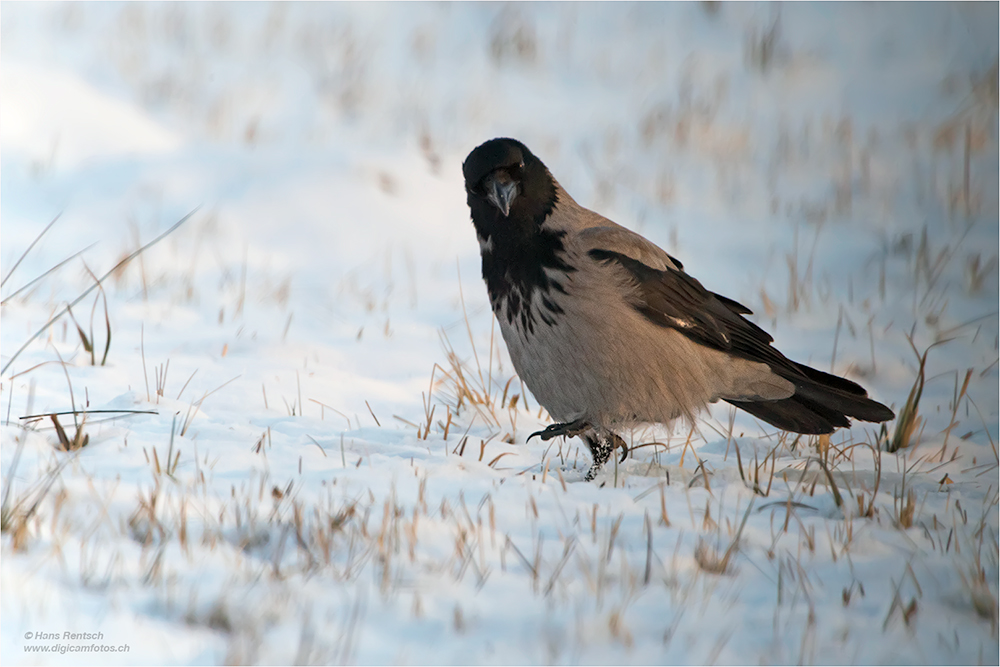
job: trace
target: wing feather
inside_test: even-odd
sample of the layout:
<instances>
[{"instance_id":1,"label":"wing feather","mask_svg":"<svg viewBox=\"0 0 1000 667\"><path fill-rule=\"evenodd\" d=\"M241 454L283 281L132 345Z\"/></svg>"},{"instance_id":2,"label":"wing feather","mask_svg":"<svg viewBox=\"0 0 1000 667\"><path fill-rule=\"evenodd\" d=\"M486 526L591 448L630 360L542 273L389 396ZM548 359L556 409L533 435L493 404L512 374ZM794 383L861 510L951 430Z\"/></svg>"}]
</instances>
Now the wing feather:
<instances>
[{"instance_id":1,"label":"wing feather","mask_svg":"<svg viewBox=\"0 0 1000 667\"><path fill-rule=\"evenodd\" d=\"M676 330L699 344L726 352L738 358L766 364L774 374L796 385L795 395L780 401L730 402L775 425L805 433L823 433L848 424L847 416L868 421L884 421L894 416L889 408L868 398L865 389L853 382L792 361L772 346L773 337L742 315L751 314L750 309L735 301L707 290L699 281L685 273L678 262L644 238L623 228L597 228L582 235L588 256L594 260L616 268L635 289L624 296L638 312L654 324Z\"/></svg>"},{"instance_id":2,"label":"wing feather","mask_svg":"<svg viewBox=\"0 0 1000 667\"><path fill-rule=\"evenodd\" d=\"M666 268L662 270L651 267L642 262L614 251L594 248L588 251L590 257L623 270L637 289L633 299L633 306L650 321L656 324L676 329L697 342L753 360L779 362L784 359L770 344L773 338L756 325L741 316L752 312L743 305L709 291L698 281L681 270Z\"/></svg>"},{"instance_id":3,"label":"wing feather","mask_svg":"<svg viewBox=\"0 0 1000 667\"><path fill-rule=\"evenodd\" d=\"M671 256L660 248L643 237L602 217L599 221L601 225L587 228L582 230L577 234L577 238L586 250L600 249L620 254L642 263L652 268L661 269L683 269L681 262Z\"/></svg>"}]
</instances>

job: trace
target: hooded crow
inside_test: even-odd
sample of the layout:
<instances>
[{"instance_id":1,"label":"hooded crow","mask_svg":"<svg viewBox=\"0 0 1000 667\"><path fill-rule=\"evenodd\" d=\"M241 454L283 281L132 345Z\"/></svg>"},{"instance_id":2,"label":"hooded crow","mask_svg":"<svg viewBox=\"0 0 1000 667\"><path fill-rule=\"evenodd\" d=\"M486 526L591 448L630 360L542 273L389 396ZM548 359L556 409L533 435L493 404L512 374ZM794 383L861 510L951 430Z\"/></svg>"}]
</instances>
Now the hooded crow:
<instances>
[{"instance_id":1,"label":"hooded crow","mask_svg":"<svg viewBox=\"0 0 1000 667\"><path fill-rule=\"evenodd\" d=\"M616 431L641 423L668 423L678 418L690 419L709 403L723 400L778 428L804 434L825 434L850 425L848 418L880 423L895 417L891 409L867 397L865 389L853 382L791 361L772 346L772 337L744 316L752 312L737 302L709 291L685 272L680 262L641 236L576 203L535 155L523 143L505 137L484 142L470 153L463 165L467 199L481 251L482 271L492 306L516 371L556 422L537 434L545 441L557 436L581 436L592 451L593 464L585 478L591 481L616 448L628 449Z\"/></svg>"}]
</instances>

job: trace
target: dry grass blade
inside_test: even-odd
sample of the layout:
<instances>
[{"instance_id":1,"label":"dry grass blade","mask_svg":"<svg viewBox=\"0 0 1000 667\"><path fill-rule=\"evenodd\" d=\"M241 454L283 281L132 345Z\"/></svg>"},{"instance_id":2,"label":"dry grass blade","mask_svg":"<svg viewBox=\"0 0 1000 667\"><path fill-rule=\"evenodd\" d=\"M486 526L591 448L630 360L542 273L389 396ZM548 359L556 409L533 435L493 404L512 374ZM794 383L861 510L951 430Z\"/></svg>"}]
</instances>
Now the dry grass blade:
<instances>
[{"instance_id":1,"label":"dry grass blade","mask_svg":"<svg viewBox=\"0 0 1000 667\"><path fill-rule=\"evenodd\" d=\"M492 459L488 465L490 467L494 467L497 462L504 456L509 455L515 452L505 452L498 455L493 459Z\"/></svg>"},{"instance_id":2,"label":"dry grass blade","mask_svg":"<svg viewBox=\"0 0 1000 667\"><path fill-rule=\"evenodd\" d=\"M156 410L133 410L125 409L121 410L105 409L96 409L94 410L74 410L43 413L22 416L18 419L25 420L33 420L53 416L100 414L160 414Z\"/></svg>"},{"instance_id":3,"label":"dry grass blade","mask_svg":"<svg viewBox=\"0 0 1000 667\"><path fill-rule=\"evenodd\" d=\"M928 352L934 347L947 341L940 341L931 345L921 354L917 349L910 335L906 337L917 357L919 365L916 379L904 406L899 412L896 422L896 427L892 439L887 442L886 449L891 453L911 446L922 421L919 415L919 406L925 382L925 369Z\"/></svg>"},{"instance_id":4,"label":"dry grass blade","mask_svg":"<svg viewBox=\"0 0 1000 667\"><path fill-rule=\"evenodd\" d=\"M746 484L746 477L743 469L740 451L738 442L735 447L736 455L738 466L738 470L741 480Z\"/></svg>"},{"instance_id":5,"label":"dry grass blade","mask_svg":"<svg viewBox=\"0 0 1000 667\"><path fill-rule=\"evenodd\" d=\"M91 340L85 333L73 314L71 308L67 306L67 312L76 328L77 332L85 351L90 354L91 360L91 365L94 365L94 358L93 345Z\"/></svg>"},{"instance_id":6,"label":"dry grass blade","mask_svg":"<svg viewBox=\"0 0 1000 667\"><path fill-rule=\"evenodd\" d=\"M83 262L84 268L94 281L99 290L99 294L103 301L103 306L106 329L106 338L104 351L100 365L105 366L110 349L112 333L108 309L107 297L103 287L96 276L85 262ZM93 319L97 304L96 298L92 309L90 327L91 335L90 337L92 346L95 337L93 331ZM91 348L91 364L95 365L95 356Z\"/></svg>"},{"instance_id":7,"label":"dry grass blade","mask_svg":"<svg viewBox=\"0 0 1000 667\"><path fill-rule=\"evenodd\" d=\"M71 444L64 429L61 425L56 415L51 415L50 417L56 431L58 439L64 451L70 451L71 447Z\"/></svg>"},{"instance_id":8,"label":"dry grass blade","mask_svg":"<svg viewBox=\"0 0 1000 667\"><path fill-rule=\"evenodd\" d=\"M544 593L547 597L552 592L559 575L572 554L576 546L576 537L571 537L564 546L564 553L554 569L546 586Z\"/></svg>"},{"instance_id":9,"label":"dry grass blade","mask_svg":"<svg viewBox=\"0 0 1000 667\"><path fill-rule=\"evenodd\" d=\"M197 401L192 401L189 405L180 433L181 437L184 437L194 418L206 399L210 396L241 377L242 373L230 379L214 389L203 394L202 398Z\"/></svg>"},{"instance_id":10,"label":"dry grass blade","mask_svg":"<svg viewBox=\"0 0 1000 667\"><path fill-rule=\"evenodd\" d=\"M17 438L17 446L11 464L4 481L4 490L2 502L0 505L0 529L6 531L11 517L11 513L10 500L13 477L17 469L24 446L25 440L23 436Z\"/></svg>"},{"instance_id":11,"label":"dry grass blade","mask_svg":"<svg viewBox=\"0 0 1000 667\"><path fill-rule=\"evenodd\" d=\"M53 413L50 417L57 433L57 436L62 447L63 451L74 451L82 448L89 444L89 434L84 433L84 426L87 422L85 417L77 426L72 440L69 439L64 429L57 418Z\"/></svg>"},{"instance_id":12,"label":"dry grass blade","mask_svg":"<svg viewBox=\"0 0 1000 667\"><path fill-rule=\"evenodd\" d=\"M5 304L27 290L40 281L60 268L96 245L95 242L66 258L16 290L1 301L0 305Z\"/></svg>"},{"instance_id":13,"label":"dry grass blade","mask_svg":"<svg viewBox=\"0 0 1000 667\"><path fill-rule=\"evenodd\" d=\"M968 399L975 409L980 418L984 428L984 431L989 441L994 457L994 466L1000 465L1000 453L999 455L997 445L990 434L989 430L989 426L978 406L972 399L970 395Z\"/></svg>"},{"instance_id":14,"label":"dry grass blade","mask_svg":"<svg viewBox=\"0 0 1000 667\"><path fill-rule=\"evenodd\" d=\"M28 522L38 509L62 471L64 467L74 460L74 456L67 457L54 468L50 469L38 483L35 491L30 491L12 503L10 499L12 478L17 466L24 440L21 440L5 482L6 487L0 512L0 531L13 533L13 546L17 551L23 547Z\"/></svg>"},{"instance_id":15,"label":"dry grass blade","mask_svg":"<svg viewBox=\"0 0 1000 667\"><path fill-rule=\"evenodd\" d=\"M653 550L652 527L648 512L644 513L644 527L647 535L646 556L643 580L643 584L647 586L649 585L651 578L651 573Z\"/></svg>"},{"instance_id":16,"label":"dry grass blade","mask_svg":"<svg viewBox=\"0 0 1000 667\"><path fill-rule=\"evenodd\" d=\"M0 282L0 289L5 284L26 256L37 243L58 220L61 216L61 212L41 231L29 245L27 249L23 252L14 265L3 278Z\"/></svg>"},{"instance_id":17,"label":"dry grass blade","mask_svg":"<svg viewBox=\"0 0 1000 667\"><path fill-rule=\"evenodd\" d=\"M904 407L900 412L897 421L897 425L892 438L887 444L886 450L891 453L908 447L912 444L913 438L922 420L918 415L918 408L924 382L923 363Z\"/></svg>"},{"instance_id":18,"label":"dry grass blade","mask_svg":"<svg viewBox=\"0 0 1000 667\"><path fill-rule=\"evenodd\" d=\"M166 462L166 471L167 475L172 477L179 459L180 451L177 452L177 458L174 457L174 449L175 437L177 429L177 419L178 413L175 413L173 417L172 423L167 457Z\"/></svg>"},{"instance_id":19,"label":"dry grass blade","mask_svg":"<svg viewBox=\"0 0 1000 667\"><path fill-rule=\"evenodd\" d=\"M713 548L709 546L703 539L700 538L694 552L693 557L696 563L703 571L715 574L723 574L726 570L726 565Z\"/></svg>"},{"instance_id":20,"label":"dry grass blade","mask_svg":"<svg viewBox=\"0 0 1000 667\"><path fill-rule=\"evenodd\" d=\"M699 567L705 571L716 574L723 574L727 572L732 558L739 546L740 538L753 508L754 503L751 499L740 525L722 557L718 557L717 552L700 539L694 553L694 558Z\"/></svg>"},{"instance_id":21,"label":"dry grass blade","mask_svg":"<svg viewBox=\"0 0 1000 667\"><path fill-rule=\"evenodd\" d=\"M53 347L54 351L63 370L67 381L70 397L72 410L71 414L73 415L74 424L78 430L80 428L76 418L76 411L75 401L72 383L69 374L66 363L62 358L57 348Z\"/></svg>"},{"instance_id":22,"label":"dry grass blade","mask_svg":"<svg viewBox=\"0 0 1000 667\"><path fill-rule=\"evenodd\" d=\"M472 333L464 300L464 293L462 287L462 282L460 272L460 266L456 258L456 266L460 299L463 313L463 319L466 326L466 330L471 344L479 378L480 384L485 390L488 403L489 385L484 381L482 371ZM492 343L490 352L492 355Z\"/></svg>"},{"instance_id":23,"label":"dry grass blade","mask_svg":"<svg viewBox=\"0 0 1000 667\"><path fill-rule=\"evenodd\" d=\"M110 320L108 312L106 295L104 295L103 289L101 290L104 306L104 312L106 327L106 343L100 366L105 366L110 349L112 334Z\"/></svg>"},{"instance_id":24,"label":"dry grass blade","mask_svg":"<svg viewBox=\"0 0 1000 667\"><path fill-rule=\"evenodd\" d=\"M11 356L0 371L0 375L6 373L10 366L29 345L67 312L69 308L81 301L116 271L123 267L145 251L165 238L189 220L200 208L199 206L184 216L177 222L158 236L127 256L100 277L96 284L88 288L50 319L23 343L21 347Z\"/></svg>"},{"instance_id":25,"label":"dry grass blade","mask_svg":"<svg viewBox=\"0 0 1000 667\"><path fill-rule=\"evenodd\" d=\"M326 459L327 455L324 449L317 440L307 433L306 436L311 442L317 446Z\"/></svg>"},{"instance_id":26,"label":"dry grass blade","mask_svg":"<svg viewBox=\"0 0 1000 667\"><path fill-rule=\"evenodd\" d=\"M365 401L366 407L367 407L377 426L381 428L381 425L369 403L366 399Z\"/></svg>"},{"instance_id":27,"label":"dry grass blade","mask_svg":"<svg viewBox=\"0 0 1000 667\"><path fill-rule=\"evenodd\" d=\"M816 460L819 464L826 477L833 495L836 506L840 509L843 505L843 499L835 482L831 472L822 457L816 457L812 460Z\"/></svg>"},{"instance_id":28,"label":"dry grass blade","mask_svg":"<svg viewBox=\"0 0 1000 667\"><path fill-rule=\"evenodd\" d=\"M762 505L758 508L758 512L760 512L767 508L781 506L779 507L806 509L814 511L818 511L816 507L797 501L792 501L791 498L784 500L779 500L766 503Z\"/></svg>"},{"instance_id":29,"label":"dry grass blade","mask_svg":"<svg viewBox=\"0 0 1000 667\"><path fill-rule=\"evenodd\" d=\"M537 571L534 566L523 554L508 536L506 538L506 544L513 549L521 562L529 572L531 572L533 580L537 580Z\"/></svg>"},{"instance_id":30,"label":"dry grass blade","mask_svg":"<svg viewBox=\"0 0 1000 667\"><path fill-rule=\"evenodd\" d=\"M875 484L871 494L871 498L866 507L864 500L864 495L859 493L857 497L858 502L859 516L873 518L875 514L875 502L880 488L882 468L881 451L877 446L868 445L872 451L875 471Z\"/></svg>"},{"instance_id":31,"label":"dry grass blade","mask_svg":"<svg viewBox=\"0 0 1000 667\"><path fill-rule=\"evenodd\" d=\"M451 369L450 371L436 364L434 370L440 370L442 377L438 382L445 385L452 393L454 413L458 415L463 405L468 405L489 424L499 427L500 421L495 410L496 399L491 397L489 388L482 380L481 372L471 373L466 373L464 363L456 352L443 328L439 334L444 351ZM475 345L473 349L475 354Z\"/></svg>"},{"instance_id":32,"label":"dry grass blade","mask_svg":"<svg viewBox=\"0 0 1000 667\"><path fill-rule=\"evenodd\" d=\"M738 547L741 536L753 508L754 502L752 498L743 517L740 525L723 558L723 562L724 566L728 566L729 560Z\"/></svg>"},{"instance_id":33,"label":"dry grass blade","mask_svg":"<svg viewBox=\"0 0 1000 667\"><path fill-rule=\"evenodd\" d=\"M952 414L949 424L945 431L944 443L943 443L939 459L942 463L944 460L949 437L952 430L957 423L956 419L961 401L966 395L973 372L973 368L969 368L966 373L964 381L961 388L956 394L953 399ZM957 374L956 376L956 386L957 384Z\"/></svg>"},{"instance_id":34,"label":"dry grass blade","mask_svg":"<svg viewBox=\"0 0 1000 667\"><path fill-rule=\"evenodd\" d=\"M624 518L624 513L620 513L610 528L608 547L606 554L605 561L610 564L613 553L615 542L622 522Z\"/></svg>"}]
</instances>

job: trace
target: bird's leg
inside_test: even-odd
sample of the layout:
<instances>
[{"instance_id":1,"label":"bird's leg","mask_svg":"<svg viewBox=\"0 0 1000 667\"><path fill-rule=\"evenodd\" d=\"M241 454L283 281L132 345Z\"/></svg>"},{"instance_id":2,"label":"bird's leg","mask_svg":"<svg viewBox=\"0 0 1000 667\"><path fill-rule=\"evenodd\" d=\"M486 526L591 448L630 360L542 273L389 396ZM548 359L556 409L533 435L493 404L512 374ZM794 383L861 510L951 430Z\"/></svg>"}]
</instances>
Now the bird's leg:
<instances>
[{"instance_id":1,"label":"bird's leg","mask_svg":"<svg viewBox=\"0 0 1000 667\"><path fill-rule=\"evenodd\" d=\"M528 439L538 436L541 440L546 441L558 436L565 436L570 437L580 435L587 431L591 430L591 425L583 419L578 419L571 422L551 424L543 430L531 434Z\"/></svg>"},{"instance_id":2,"label":"bird's leg","mask_svg":"<svg viewBox=\"0 0 1000 667\"><path fill-rule=\"evenodd\" d=\"M606 463L615 449L621 448L623 452L620 462L624 462L629 450L627 444L616 433L597 431L583 437L592 452L593 464L584 477L585 481L592 481L600 470Z\"/></svg>"}]
</instances>

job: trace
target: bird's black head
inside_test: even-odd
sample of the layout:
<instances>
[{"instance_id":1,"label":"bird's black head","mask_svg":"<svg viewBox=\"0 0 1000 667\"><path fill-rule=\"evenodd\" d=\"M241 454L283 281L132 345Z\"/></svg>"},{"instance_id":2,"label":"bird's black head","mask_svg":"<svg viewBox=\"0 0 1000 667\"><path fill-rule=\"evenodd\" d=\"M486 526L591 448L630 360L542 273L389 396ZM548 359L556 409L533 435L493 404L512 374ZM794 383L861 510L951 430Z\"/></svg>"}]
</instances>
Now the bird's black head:
<instances>
[{"instance_id":1,"label":"bird's black head","mask_svg":"<svg viewBox=\"0 0 1000 667\"><path fill-rule=\"evenodd\" d=\"M480 243L483 273L494 309L499 317L503 312L510 323L518 321L522 330L532 333L538 316L546 325L554 325L561 309L546 296L553 290L565 293L564 278L553 275L553 271L567 275L576 270L567 264L563 255L565 231L543 226L556 205L557 194L556 182L543 163L520 142L513 139L499 138L485 142L472 151L463 164L468 204ZM541 291L543 310L535 314L531 306L536 291Z\"/></svg>"},{"instance_id":2,"label":"bird's black head","mask_svg":"<svg viewBox=\"0 0 1000 667\"><path fill-rule=\"evenodd\" d=\"M507 138L498 138L483 143L472 151L463 164L467 198L477 230L482 238L489 238L496 232L515 235L519 233L537 230L554 206L556 197L555 181L543 163L521 142Z\"/></svg>"}]
</instances>

